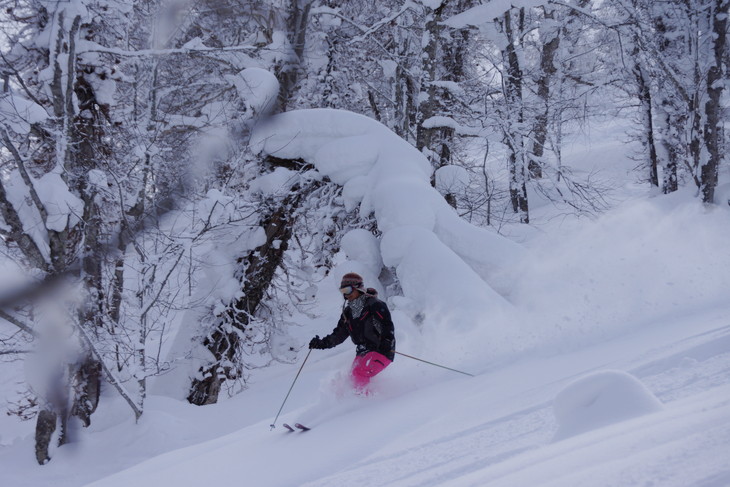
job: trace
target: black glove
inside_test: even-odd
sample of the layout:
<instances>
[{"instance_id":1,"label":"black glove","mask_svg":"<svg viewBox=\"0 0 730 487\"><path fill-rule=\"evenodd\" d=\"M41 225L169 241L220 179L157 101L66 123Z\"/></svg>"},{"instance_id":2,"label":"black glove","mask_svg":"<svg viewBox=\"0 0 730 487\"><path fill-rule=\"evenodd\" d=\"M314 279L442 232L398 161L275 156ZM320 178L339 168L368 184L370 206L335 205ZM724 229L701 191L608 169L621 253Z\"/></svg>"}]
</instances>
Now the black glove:
<instances>
[{"instance_id":1,"label":"black glove","mask_svg":"<svg viewBox=\"0 0 730 487\"><path fill-rule=\"evenodd\" d=\"M323 349L327 348L325 345L323 340L317 335L310 341L309 346L310 349Z\"/></svg>"}]
</instances>

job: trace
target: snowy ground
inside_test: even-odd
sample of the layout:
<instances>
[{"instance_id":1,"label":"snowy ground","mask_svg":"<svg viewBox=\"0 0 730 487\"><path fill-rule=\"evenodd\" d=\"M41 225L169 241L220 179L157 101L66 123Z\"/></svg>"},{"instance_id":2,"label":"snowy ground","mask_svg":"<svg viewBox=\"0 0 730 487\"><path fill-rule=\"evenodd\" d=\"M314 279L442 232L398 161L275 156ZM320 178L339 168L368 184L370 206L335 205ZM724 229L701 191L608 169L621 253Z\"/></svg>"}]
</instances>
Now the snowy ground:
<instances>
[{"instance_id":1,"label":"snowy ground","mask_svg":"<svg viewBox=\"0 0 730 487\"><path fill-rule=\"evenodd\" d=\"M633 486L722 487L730 485L730 252L730 207L703 208L688 190L669 197L644 195L646 188L630 183L617 196L623 202L597 219L549 218L550 207L535 208L537 225L505 229L526 248L520 264L499 289L519 312L513 322L495 323L492 316L474 316L474 322L506 327L521 325L531 336L531 349L521 351L518 343L496 345L469 339L489 334L439 333L439 341L399 336L399 349L477 374L471 378L401 357L376 380L377 394L368 398L337 396L339 373L346 371L354 353L349 343L330 351L313 351L273 432L269 427L307 351L301 350L298 364L280 364L257 373L249 391L225 402L201 408L160 396L151 396L139 425L113 390L107 390L91 427L75 433L72 443L59 449L48 466L37 466L33 454L32 425L0 421L0 487L91 486L97 487L236 485L275 487L324 486ZM617 137L603 137L611 141L565 155L605 166L614 181L626 180L626 170L635 164L622 157ZM302 338L333 328L332 315L301 329ZM280 424L299 420L314 427L310 432L287 433ZM13 385L6 376L0 377L0 391L8 392ZM497 358L486 351L509 347ZM338 302L321 303L336 314Z\"/></svg>"},{"instance_id":2,"label":"snowy ground","mask_svg":"<svg viewBox=\"0 0 730 487\"><path fill-rule=\"evenodd\" d=\"M327 404L327 421L313 421L314 430L304 433L287 433L280 427L270 431L272 416L291 376L283 374L252 390L255 402L243 396L206 411L158 398L152 401L140 425L134 426L131 419L119 424L106 424L100 419L75 447L60 450L52 463L44 467L35 466L28 439L1 453L3 486L82 485L101 477L95 486L213 485L312 486L468 486L500 485L613 486L641 485L722 487L730 484L730 306L709 311L686 314L648 325L621 338L571 353L526 359L471 378L451 377L399 359L401 370L393 369L379 396L365 399L345 399ZM551 402L564 387L577 378L604 370L625 370L640 380L664 405L660 411L599 428L559 441L552 441L558 427ZM281 421L294 421L309 414L317 398L316 383L333 375L328 371L349 361L349 352L310 362ZM403 393L395 391L400 376L422 373L422 386ZM107 476L149 457L153 458L111 476Z\"/></svg>"}]
</instances>

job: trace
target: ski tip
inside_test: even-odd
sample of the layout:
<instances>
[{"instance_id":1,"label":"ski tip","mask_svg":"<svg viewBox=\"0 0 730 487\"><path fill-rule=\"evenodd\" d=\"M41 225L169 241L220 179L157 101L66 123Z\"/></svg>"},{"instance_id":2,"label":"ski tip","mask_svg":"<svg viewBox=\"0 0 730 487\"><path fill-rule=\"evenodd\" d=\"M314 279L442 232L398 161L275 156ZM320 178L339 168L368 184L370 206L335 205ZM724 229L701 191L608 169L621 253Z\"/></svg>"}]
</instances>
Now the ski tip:
<instances>
[{"instance_id":1,"label":"ski tip","mask_svg":"<svg viewBox=\"0 0 730 487\"><path fill-rule=\"evenodd\" d=\"M296 423L295 426L296 427L301 430L304 431L308 431L312 428L310 428L299 423Z\"/></svg>"},{"instance_id":2,"label":"ski tip","mask_svg":"<svg viewBox=\"0 0 730 487\"><path fill-rule=\"evenodd\" d=\"M283 427L286 429L290 432L294 432L296 430L293 427L285 423L284 422Z\"/></svg>"}]
</instances>

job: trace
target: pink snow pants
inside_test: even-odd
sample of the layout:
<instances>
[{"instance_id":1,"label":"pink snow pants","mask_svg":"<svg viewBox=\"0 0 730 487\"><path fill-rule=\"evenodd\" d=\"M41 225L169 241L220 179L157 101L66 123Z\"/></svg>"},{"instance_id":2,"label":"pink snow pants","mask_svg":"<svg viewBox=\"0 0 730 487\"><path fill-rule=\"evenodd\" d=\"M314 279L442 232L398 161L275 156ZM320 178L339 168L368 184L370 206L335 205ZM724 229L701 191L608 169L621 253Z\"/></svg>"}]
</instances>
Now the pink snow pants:
<instances>
[{"instance_id":1,"label":"pink snow pants","mask_svg":"<svg viewBox=\"0 0 730 487\"><path fill-rule=\"evenodd\" d=\"M363 356L356 356L353 362L351 372L351 377L356 391L367 393L367 387L371 379L387 367L391 362L388 358L377 352L372 351Z\"/></svg>"}]
</instances>

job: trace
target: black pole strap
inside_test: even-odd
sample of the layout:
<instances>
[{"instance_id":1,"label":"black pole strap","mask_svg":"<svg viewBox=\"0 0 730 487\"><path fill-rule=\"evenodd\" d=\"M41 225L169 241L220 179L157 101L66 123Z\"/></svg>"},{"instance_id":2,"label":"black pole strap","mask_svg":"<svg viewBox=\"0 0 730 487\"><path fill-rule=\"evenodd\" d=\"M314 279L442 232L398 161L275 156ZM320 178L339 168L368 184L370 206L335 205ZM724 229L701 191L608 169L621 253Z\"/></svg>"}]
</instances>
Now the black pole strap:
<instances>
[{"instance_id":1,"label":"black pole strap","mask_svg":"<svg viewBox=\"0 0 730 487\"><path fill-rule=\"evenodd\" d=\"M272 431L275 427L276 422L279 416L282 411L285 404L304 366L308 358L312 351L310 348L292 383L276 416L273 423L270 426Z\"/></svg>"},{"instance_id":2,"label":"black pole strap","mask_svg":"<svg viewBox=\"0 0 730 487\"><path fill-rule=\"evenodd\" d=\"M438 367L462 374L472 377L476 377L472 374L455 369L424 360L401 352L395 351L396 354L400 355L422 362Z\"/></svg>"}]
</instances>

